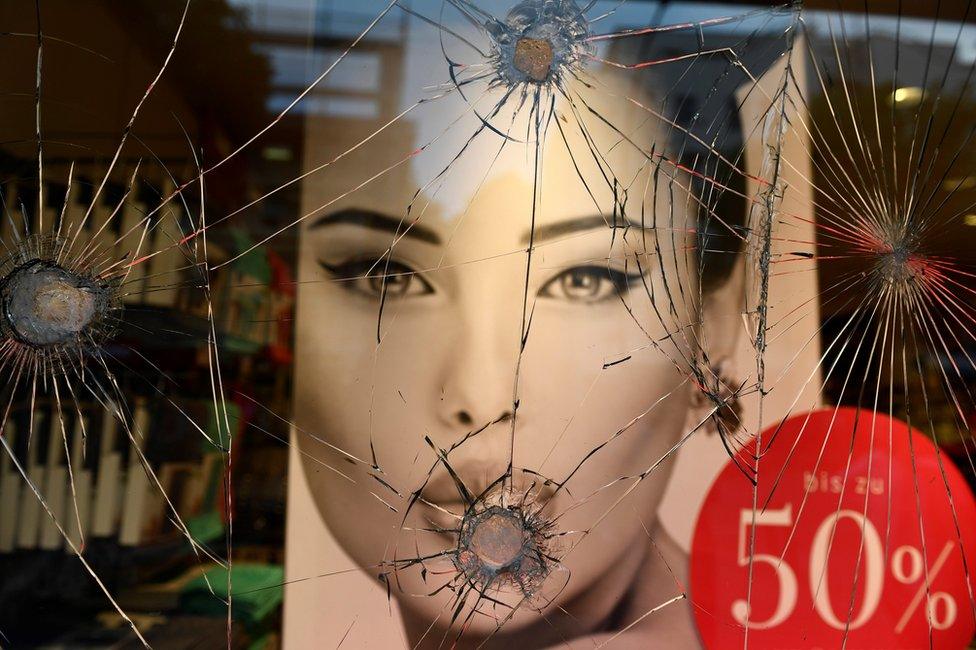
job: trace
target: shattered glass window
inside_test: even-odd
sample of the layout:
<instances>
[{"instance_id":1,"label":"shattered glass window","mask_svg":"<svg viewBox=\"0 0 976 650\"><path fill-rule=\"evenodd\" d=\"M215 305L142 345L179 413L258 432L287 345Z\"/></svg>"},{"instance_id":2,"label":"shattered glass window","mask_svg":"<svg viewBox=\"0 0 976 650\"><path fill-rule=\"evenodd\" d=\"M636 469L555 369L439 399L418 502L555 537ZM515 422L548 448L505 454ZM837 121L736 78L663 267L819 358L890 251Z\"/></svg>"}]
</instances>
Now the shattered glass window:
<instances>
[{"instance_id":1,"label":"shattered glass window","mask_svg":"<svg viewBox=\"0 0 976 650\"><path fill-rule=\"evenodd\" d=\"M966 648L974 637L976 349L976 176L970 151L976 128L976 19L968 2L707 3L661 0L180 0L147 2L9 0L0 6L0 550L0 647L467 648Z\"/></svg>"}]
</instances>

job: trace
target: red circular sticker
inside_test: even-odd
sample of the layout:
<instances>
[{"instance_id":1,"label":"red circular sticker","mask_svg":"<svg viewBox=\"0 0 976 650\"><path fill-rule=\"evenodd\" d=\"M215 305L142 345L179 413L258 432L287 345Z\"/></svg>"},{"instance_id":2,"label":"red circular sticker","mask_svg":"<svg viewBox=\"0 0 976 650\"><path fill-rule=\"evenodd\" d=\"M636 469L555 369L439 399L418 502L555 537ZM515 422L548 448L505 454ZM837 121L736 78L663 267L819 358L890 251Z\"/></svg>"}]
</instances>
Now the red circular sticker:
<instances>
[{"instance_id":1,"label":"red circular sticker","mask_svg":"<svg viewBox=\"0 0 976 650\"><path fill-rule=\"evenodd\" d=\"M976 628L973 600L967 578L976 568L976 502L960 471L925 436L897 420L865 410L841 407L797 416L763 433L763 448L772 440L761 460L757 509L753 508L754 487L731 461L709 490L696 524L691 555L691 597L702 642L707 649L742 648L748 623L748 648L777 650L827 648L895 650L924 648L957 649L967 647ZM744 463L754 447L739 455Z\"/></svg>"}]
</instances>

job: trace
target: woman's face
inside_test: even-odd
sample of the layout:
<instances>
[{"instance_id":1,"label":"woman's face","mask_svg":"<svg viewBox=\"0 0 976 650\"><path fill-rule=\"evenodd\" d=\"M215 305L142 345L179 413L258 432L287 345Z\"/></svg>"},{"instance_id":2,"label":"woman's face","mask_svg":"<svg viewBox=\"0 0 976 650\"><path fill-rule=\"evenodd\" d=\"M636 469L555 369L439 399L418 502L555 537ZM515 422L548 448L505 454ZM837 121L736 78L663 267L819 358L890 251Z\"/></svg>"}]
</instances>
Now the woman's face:
<instances>
[{"instance_id":1,"label":"woman's face","mask_svg":"<svg viewBox=\"0 0 976 650\"><path fill-rule=\"evenodd\" d=\"M543 515L556 521L552 550L572 576L556 601L564 604L642 548L670 474L667 463L649 474L623 501L639 475L668 453L685 431L690 396L685 339L695 336L692 213L684 180L662 165L656 184L651 163L606 130L597 144L627 191L626 215L632 226L612 228L613 196L579 134L564 125L572 155L552 124L535 185L534 145L509 142L496 159L501 139L485 130L465 152L463 169L456 168L423 191L407 215L411 194L443 168L418 156L413 175L387 176L305 223L301 238L295 414L298 433L305 472L321 516L350 555L375 576L384 571L381 563L430 555L458 545L456 536L417 530L431 525L456 528L465 506L431 445L446 451L472 431L484 428L448 454L449 464L475 494L504 474L511 458L516 487L528 485L527 469L560 483L573 474L548 502ZM415 568L398 571L393 593L429 594L451 576L422 575ZM433 598L400 597L400 604L431 620L450 618L447 589ZM624 111L616 125L650 149L653 129L644 124L645 113ZM328 189L311 185L317 206L357 181L350 177ZM457 517L420 502L402 521L410 493L424 488L421 495ZM473 618L473 629L493 630L496 622L490 616ZM455 154L473 130L445 146L445 157ZM365 153L352 167L373 173L369 156ZM350 462L328 444L366 462ZM371 473L398 490L401 498L383 486ZM585 456L613 438L574 472ZM535 244L528 275L526 249ZM538 190L532 234L534 184ZM382 474L369 470L374 458ZM529 619L519 614L508 625Z\"/></svg>"}]
</instances>

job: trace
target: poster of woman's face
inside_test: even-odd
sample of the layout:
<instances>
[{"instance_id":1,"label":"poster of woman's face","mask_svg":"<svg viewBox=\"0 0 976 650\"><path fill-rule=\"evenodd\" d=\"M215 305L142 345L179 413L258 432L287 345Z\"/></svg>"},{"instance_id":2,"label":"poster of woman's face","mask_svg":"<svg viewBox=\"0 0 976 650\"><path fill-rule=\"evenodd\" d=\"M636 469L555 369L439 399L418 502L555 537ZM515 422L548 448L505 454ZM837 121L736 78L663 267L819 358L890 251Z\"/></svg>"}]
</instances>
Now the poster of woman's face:
<instances>
[{"instance_id":1,"label":"poster of woman's face","mask_svg":"<svg viewBox=\"0 0 976 650\"><path fill-rule=\"evenodd\" d=\"M395 112L408 111L396 124L310 117L306 123L307 168L329 163L329 175L305 179L302 208L315 213L301 227L296 335L295 420L299 473L310 497L308 517L320 518L343 553L397 606L394 624L409 647L474 646L487 642L539 648L576 639L607 640L641 613L682 594L687 577L687 550L659 523L677 449L712 425L698 398L702 349L711 368L731 368L741 325L742 264L730 249L722 270L706 269L696 235L703 215L712 211L674 149L676 124L662 117L652 77L627 77L606 65L561 81L562 93L529 85L522 100L506 99L504 87L472 92L444 83L442 44L422 21L409 20L400 86L388 84ZM633 630L686 647L698 645L686 600ZM418 110L411 90L422 87L438 98ZM690 503L682 516L692 520L695 504ZM387 170L375 179L363 170Z\"/></svg>"}]
</instances>

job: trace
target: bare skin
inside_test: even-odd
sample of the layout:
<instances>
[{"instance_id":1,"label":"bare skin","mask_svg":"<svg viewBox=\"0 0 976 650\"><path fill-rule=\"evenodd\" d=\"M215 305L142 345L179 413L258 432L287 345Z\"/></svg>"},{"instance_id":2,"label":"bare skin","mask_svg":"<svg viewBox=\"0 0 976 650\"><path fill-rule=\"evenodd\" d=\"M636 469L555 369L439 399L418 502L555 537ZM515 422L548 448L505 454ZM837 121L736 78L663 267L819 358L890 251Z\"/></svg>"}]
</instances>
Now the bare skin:
<instances>
[{"instance_id":1,"label":"bare skin","mask_svg":"<svg viewBox=\"0 0 976 650\"><path fill-rule=\"evenodd\" d=\"M681 585L687 584L687 556L674 539L656 524L649 531L654 541L637 545L605 576L576 598L559 607L545 610L545 621L514 631L502 630L489 638L467 634L454 641L452 632L441 627L431 627L431 622L408 609L402 611L402 620L411 646L420 649L444 647L443 639L458 649L481 648L544 647L553 649L586 650L605 644L612 648L629 649L693 650L701 647L694 625L689 601L685 599L669 602L681 595ZM618 626L627 630L599 631L601 626Z\"/></svg>"}]
</instances>

